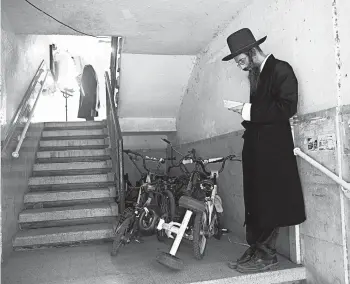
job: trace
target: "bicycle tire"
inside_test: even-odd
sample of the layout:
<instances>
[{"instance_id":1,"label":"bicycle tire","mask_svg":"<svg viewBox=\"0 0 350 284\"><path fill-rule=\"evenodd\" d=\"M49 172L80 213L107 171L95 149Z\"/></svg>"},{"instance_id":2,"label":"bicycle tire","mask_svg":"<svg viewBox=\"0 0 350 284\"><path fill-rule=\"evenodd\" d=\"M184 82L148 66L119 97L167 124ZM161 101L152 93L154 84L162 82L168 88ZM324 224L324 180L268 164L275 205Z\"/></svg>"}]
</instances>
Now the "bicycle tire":
<instances>
[{"instance_id":1,"label":"bicycle tire","mask_svg":"<svg viewBox=\"0 0 350 284\"><path fill-rule=\"evenodd\" d=\"M163 196L165 196L168 201L168 209L169 217L170 221L174 220L176 212L176 205L174 196L172 192L168 190L164 190L163 192ZM161 212L164 213L166 212Z\"/></svg>"},{"instance_id":2,"label":"bicycle tire","mask_svg":"<svg viewBox=\"0 0 350 284\"><path fill-rule=\"evenodd\" d=\"M132 220L133 216L130 216L124 220L118 227L116 230L114 239L113 240L111 255L112 256L116 256L118 253L120 248L123 244L123 237L127 231Z\"/></svg>"},{"instance_id":3,"label":"bicycle tire","mask_svg":"<svg viewBox=\"0 0 350 284\"><path fill-rule=\"evenodd\" d=\"M202 213L198 213L195 215L193 227L193 243L192 241L194 257L198 260L204 259L203 258L205 254L207 243L207 239L204 235L204 233L201 237L201 230L203 230L202 225L202 219L204 212ZM203 237L205 240L204 248L201 248L201 243Z\"/></svg>"},{"instance_id":4,"label":"bicycle tire","mask_svg":"<svg viewBox=\"0 0 350 284\"><path fill-rule=\"evenodd\" d=\"M214 214L216 214L216 220L217 220L215 225L213 225L217 228L214 228L215 232L213 236L214 236L215 239L220 240L223 234L222 228L221 225L221 214L219 213L215 210L214 209Z\"/></svg>"},{"instance_id":5,"label":"bicycle tire","mask_svg":"<svg viewBox=\"0 0 350 284\"><path fill-rule=\"evenodd\" d=\"M143 210L138 220L138 227L142 233L143 234L148 235L152 235L156 229L156 225L158 220L159 220L159 215L156 209L157 208L151 208L154 206L152 206L147 207L147 208L149 212L148 213L151 217L152 218L150 223L145 225L144 223L144 219L146 216L146 212L147 211Z\"/></svg>"},{"instance_id":6,"label":"bicycle tire","mask_svg":"<svg viewBox=\"0 0 350 284\"><path fill-rule=\"evenodd\" d=\"M175 256L169 254L169 253L162 252L156 257L157 262L173 270L178 271L183 269L184 267L184 261Z\"/></svg>"},{"instance_id":7,"label":"bicycle tire","mask_svg":"<svg viewBox=\"0 0 350 284\"><path fill-rule=\"evenodd\" d=\"M174 196L172 192L168 190L164 190L162 196L164 198L163 196L165 196L169 202L169 205L167 209L168 212L161 212L162 214L161 218L163 218L164 219L166 223L170 222L174 220L176 215L176 205ZM166 235L164 230L156 230L156 234L158 241L163 242L167 239L167 235Z\"/></svg>"}]
</instances>

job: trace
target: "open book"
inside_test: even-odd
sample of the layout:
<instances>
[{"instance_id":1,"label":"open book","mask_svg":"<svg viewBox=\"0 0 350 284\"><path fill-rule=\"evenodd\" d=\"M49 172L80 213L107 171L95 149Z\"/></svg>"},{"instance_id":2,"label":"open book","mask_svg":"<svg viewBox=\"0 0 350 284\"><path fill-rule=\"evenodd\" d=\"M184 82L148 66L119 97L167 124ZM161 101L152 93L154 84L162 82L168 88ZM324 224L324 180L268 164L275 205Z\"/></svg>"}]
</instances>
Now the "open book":
<instances>
[{"instance_id":1,"label":"open book","mask_svg":"<svg viewBox=\"0 0 350 284\"><path fill-rule=\"evenodd\" d=\"M229 109L232 108L243 105L245 104L241 102L239 102L227 100L223 100L224 104L225 107Z\"/></svg>"}]
</instances>

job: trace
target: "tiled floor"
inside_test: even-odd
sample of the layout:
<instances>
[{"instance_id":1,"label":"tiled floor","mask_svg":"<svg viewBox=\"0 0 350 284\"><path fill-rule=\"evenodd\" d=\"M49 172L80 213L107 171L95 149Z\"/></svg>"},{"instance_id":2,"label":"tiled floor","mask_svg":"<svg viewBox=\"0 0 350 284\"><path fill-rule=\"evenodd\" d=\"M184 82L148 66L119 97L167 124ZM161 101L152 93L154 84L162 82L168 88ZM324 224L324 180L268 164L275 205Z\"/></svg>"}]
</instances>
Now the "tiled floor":
<instances>
[{"instance_id":1,"label":"tiled floor","mask_svg":"<svg viewBox=\"0 0 350 284\"><path fill-rule=\"evenodd\" d=\"M155 259L157 254L162 251L168 251L170 246L171 242L165 244L157 242L156 237L148 237L143 244L132 243L122 249L117 257L110 257L110 244L94 245L78 247L49 249L30 251L14 252L2 269L2 284L9 284L113 284L120 283L127 284L132 283L153 284L164 283L168 284L181 283L189 283L206 280L231 277L241 274L228 268L226 264L229 259L235 259L247 248L230 242L229 236L224 236L220 242L214 239L209 241L205 258L200 261L194 259L190 244L183 242L177 256L183 259L185 263L185 269L180 272L173 272L157 263ZM280 269L296 267L292 263L280 256Z\"/></svg>"}]
</instances>

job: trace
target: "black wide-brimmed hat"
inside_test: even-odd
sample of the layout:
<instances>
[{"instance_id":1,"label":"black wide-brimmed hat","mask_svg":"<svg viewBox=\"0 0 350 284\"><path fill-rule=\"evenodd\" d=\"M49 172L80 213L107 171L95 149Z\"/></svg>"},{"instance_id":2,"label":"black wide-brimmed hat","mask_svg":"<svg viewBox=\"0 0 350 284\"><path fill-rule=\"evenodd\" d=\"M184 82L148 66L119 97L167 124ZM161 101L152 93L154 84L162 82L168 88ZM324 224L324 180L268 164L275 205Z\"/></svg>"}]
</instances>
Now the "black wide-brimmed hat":
<instances>
[{"instance_id":1,"label":"black wide-brimmed hat","mask_svg":"<svg viewBox=\"0 0 350 284\"><path fill-rule=\"evenodd\" d=\"M251 31L247 28L244 28L230 35L227 39L227 41L231 54L230 54L222 59L222 61L228 61L232 59L236 56L249 50L254 47L259 45L265 41L267 37L267 36L264 37L257 41Z\"/></svg>"}]
</instances>

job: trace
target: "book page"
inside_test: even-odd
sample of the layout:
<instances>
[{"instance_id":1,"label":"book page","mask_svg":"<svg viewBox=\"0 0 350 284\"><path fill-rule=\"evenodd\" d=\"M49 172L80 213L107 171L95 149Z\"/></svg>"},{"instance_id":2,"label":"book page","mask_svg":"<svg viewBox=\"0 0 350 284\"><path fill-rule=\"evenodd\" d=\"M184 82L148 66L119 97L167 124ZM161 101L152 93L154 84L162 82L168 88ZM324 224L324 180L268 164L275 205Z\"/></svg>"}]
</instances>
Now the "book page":
<instances>
[{"instance_id":1,"label":"book page","mask_svg":"<svg viewBox=\"0 0 350 284\"><path fill-rule=\"evenodd\" d=\"M224 104L225 107L228 108L232 108L243 105L245 103L233 101L227 100L223 100Z\"/></svg>"}]
</instances>

